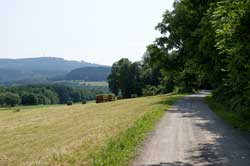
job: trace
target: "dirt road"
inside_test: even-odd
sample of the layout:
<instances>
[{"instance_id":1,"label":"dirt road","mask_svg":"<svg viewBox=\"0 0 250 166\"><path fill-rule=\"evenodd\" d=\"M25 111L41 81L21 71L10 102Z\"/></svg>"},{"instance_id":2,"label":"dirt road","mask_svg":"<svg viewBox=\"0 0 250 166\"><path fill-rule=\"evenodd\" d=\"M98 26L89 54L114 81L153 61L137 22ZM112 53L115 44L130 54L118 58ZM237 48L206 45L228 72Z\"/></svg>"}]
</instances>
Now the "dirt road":
<instances>
[{"instance_id":1,"label":"dirt road","mask_svg":"<svg viewBox=\"0 0 250 166\"><path fill-rule=\"evenodd\" d=\"M162 119L146 141L141 149L138 153L139 154L133 165L136 166L250 166L250 142L238 132L233 129L226 124L212 112L202 98L207 94L205 92L194 95L190 95L176 103L166 115Z\"/></svg>"}]
</instances>

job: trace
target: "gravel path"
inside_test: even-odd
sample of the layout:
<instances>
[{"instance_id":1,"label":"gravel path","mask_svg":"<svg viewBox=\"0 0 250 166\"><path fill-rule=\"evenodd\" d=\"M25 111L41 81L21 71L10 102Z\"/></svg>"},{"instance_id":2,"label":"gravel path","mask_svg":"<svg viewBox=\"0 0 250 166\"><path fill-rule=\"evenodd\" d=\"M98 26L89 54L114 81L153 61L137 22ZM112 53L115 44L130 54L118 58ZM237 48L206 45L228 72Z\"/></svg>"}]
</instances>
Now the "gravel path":
<instances>
[{"instance_id":1,"label":"gravel path","mask_svg":"<svg viewBox=\"0 0 250 166\"><path fill-rule=\"evenodd\" d=\"M203 98L206 94L205 92L188 96L182 100L178 101L161 120L145 142L143 147L139 150L137 159L133 163L134 166L250 166L250 142L238 132L230 127L214 114L203 100Z\"/></svg>"}]
</instances>

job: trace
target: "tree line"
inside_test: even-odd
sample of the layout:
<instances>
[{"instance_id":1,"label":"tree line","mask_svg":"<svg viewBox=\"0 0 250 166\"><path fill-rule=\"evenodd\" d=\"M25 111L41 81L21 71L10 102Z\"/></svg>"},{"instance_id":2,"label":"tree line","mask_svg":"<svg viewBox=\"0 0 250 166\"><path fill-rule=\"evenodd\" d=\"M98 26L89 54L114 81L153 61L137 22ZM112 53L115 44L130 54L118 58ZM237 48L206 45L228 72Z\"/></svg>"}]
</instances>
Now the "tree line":
<instances>
[{"instance_id":1,"label":"tree line","mask_svg":"<svg viewBox=\"0 0 250 166\"><path fill-rule=\"evenodd\" d=\"M101 91L93 89L84 89L74 88L72 87L59 84L54 84L52 85L32 85L18 86L4 87L0 87L0 106L4 107L5 106L27 105L54 104L64 104L68 102L68 101L77 102L86 101L95 99L95 96L100 93L102 93Z\"/></svg>"},{"instance_id":2,"label":"tree line","mask_svg":"<svg viewBox=\"0 0 250 166\"><path fill-rule=\"evenodd\" d=\"M215 100L224 104L233 111L238 111L242 116L248 120L250 119L250 25L250 0L176 0L173 5L174 9L164 13L162 21L155 27L161 34L153 43L147 46L147 50L143 58L140 62L131 62L127 59L123 59L113 64L108 80L111 91L117 94L120 90L125 98L131 97L131 94L143 95L151 95L159 93L171 92L175 89L188 92L201 89L213 89L213 96Z\"/></svg>"},{"instance_id":3,"label":"tree line","mask_svg":"<svg viewBox=\"0 0 250 166\"><path fill-rule=\"evenodd\" d=\"M146 53L142 61L140 62L132 62L125 58L124 58L113 64L111 71L111 73L108 77L109 88L114 94L119 95L121 94L123 98L130 98L134 95L138 96L145 95L153 95L162 92L168 92L172 91L165 88L167 87L160 86L163 81L161 80L162 76L162 74L157 66L156 67L150 66L149 61L150 57Z\"/></svg>"}]
</instances>

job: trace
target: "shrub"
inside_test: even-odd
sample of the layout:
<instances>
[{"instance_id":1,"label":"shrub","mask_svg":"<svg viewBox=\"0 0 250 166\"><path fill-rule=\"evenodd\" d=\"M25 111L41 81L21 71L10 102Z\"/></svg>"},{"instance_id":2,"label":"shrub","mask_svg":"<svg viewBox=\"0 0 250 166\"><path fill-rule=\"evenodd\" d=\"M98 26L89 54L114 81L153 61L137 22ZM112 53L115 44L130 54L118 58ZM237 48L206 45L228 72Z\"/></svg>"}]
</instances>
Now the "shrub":
<instances>
[{"instance_id":1,"label":"shrub","mask_svg":"<svg viewBox=\"0 0 250 166\"><path fill-rule=\"evenodd\" d=\"M241 107L241 109L239 109L240 115L243 120L246 121L250 122L250 108L245 107Z\"/></svg>"},{"instance_id":2,"label":"shrub","mask_svg":"<svg viewBox=\"0 0 250 166\"><path fill-rule=\"evenodd\" d=\"M21 100L21 104L26 105L37 105L38 103L38 98L35 94L31 93L27 93L23 95Z\"/></svg>"},{"instance_id":3,"label":"shrub","mask_svg":"<svg viewBox=\"0 0 250 166\"><path fill-rule=\"evenodd\" d=\"M20 99L19 95L12 93L8 93L10 92L4 94L4 103L8 106L14 106L20 104Z\"/></svg>"},{"instance_id":4,"label":"shrub","mask_svg":"<svg viewBox=\"0 0 250 166\"><path fill-rule=\"evenodd\" d=\"M81 100L81 92L77 90L73 90L75 91L71 92L70 96L73 100L75 102L80 102Z\"/></svg>"},{"instance_id":5,"label":"shrub","mask_svg":"<svg viewBox=\"0 0 250 166\"><path fill-rule=\"evenodd\" d=\"M67 101L67 105L69 106L73 105L73 101Z\"/></svg>"},{"instance_id":6,"label":"shrub","mask_svg":"<svg viewBox=\"0 0 250 166\"><path fill-rule=\"evenodd\" d=\"M158 94L159 90L157 87L149 85L147 85L143 90L143 95L146 96L153 96Z\"/></svg>"},{"instance_id":7,"label":"shrub","mask_svg":"<svg viewBox=\"0 0 250 166\"><path fill-rule=\"evenodd\" d=\"M84 101L83 99L82 104L86 104L87 103L85 99Z\"/></svg>"},{"instance_id":8,"label":"shrub","mask_svg":"<svg viewBox=\"0 0 250 166\"><path fill-rule=\"evenodd\" d=\"M50 99L47 97L43 95L39 94L37 97L38 101L38 104L43 104L47 105L48 104L52 104Z\"/></svg>"}]
</instances>

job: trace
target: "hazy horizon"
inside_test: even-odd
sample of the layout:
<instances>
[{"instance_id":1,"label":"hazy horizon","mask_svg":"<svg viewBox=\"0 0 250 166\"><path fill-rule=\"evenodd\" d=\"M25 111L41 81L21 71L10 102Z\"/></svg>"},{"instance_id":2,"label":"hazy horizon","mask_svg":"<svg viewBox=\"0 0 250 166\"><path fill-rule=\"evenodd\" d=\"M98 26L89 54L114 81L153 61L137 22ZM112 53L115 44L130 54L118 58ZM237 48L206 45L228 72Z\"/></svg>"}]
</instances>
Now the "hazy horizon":
<instances>
[{"instance_id":1,"label":"hazy horizon","mask_svg":"<svg viewBox=\"0 0 250 166\"><path fill-rule=\"evenodd\" d=\"M35 1L29 0L7 0L9 1L0 0L0 17L3 21L0 30L1 39L0 40L0 58L17 59L21 58L42 57L54 57L63 58L67 60L87 61L88 62L106 65L110 65L121 58L128 58L133 61L140 60L148 44L152 43L159 34L154 28L157 23L161 21L163 13L168 9L171 10L173 1L165 0L156 1L152 0L145 1L141 0L134 1L132 0L123 1L111 0L104 1L98 0L89 1L83 0L55 0L51 1L47 0L39 0Z\"/></svg>"},{"instance_id":2,"label":"hazy horizon","mask_svg":"<svg viewBox=\"0 0 250 166\"><path fill-rule=\"evenodd\" d=\"M25 57L11 58L13 57L8 58L4 58L0 57L0 60L6 59L13 60L28 59L44 58L52 58L53 59L54 58L63 59L67 61L75 61L82 62L83 61L88 62L84 60L78 60L70 59L66 59L63 57L57 57L53 56L55 57L51 56L35 56L33 57Z\"/></svg>"}]
</instances>

